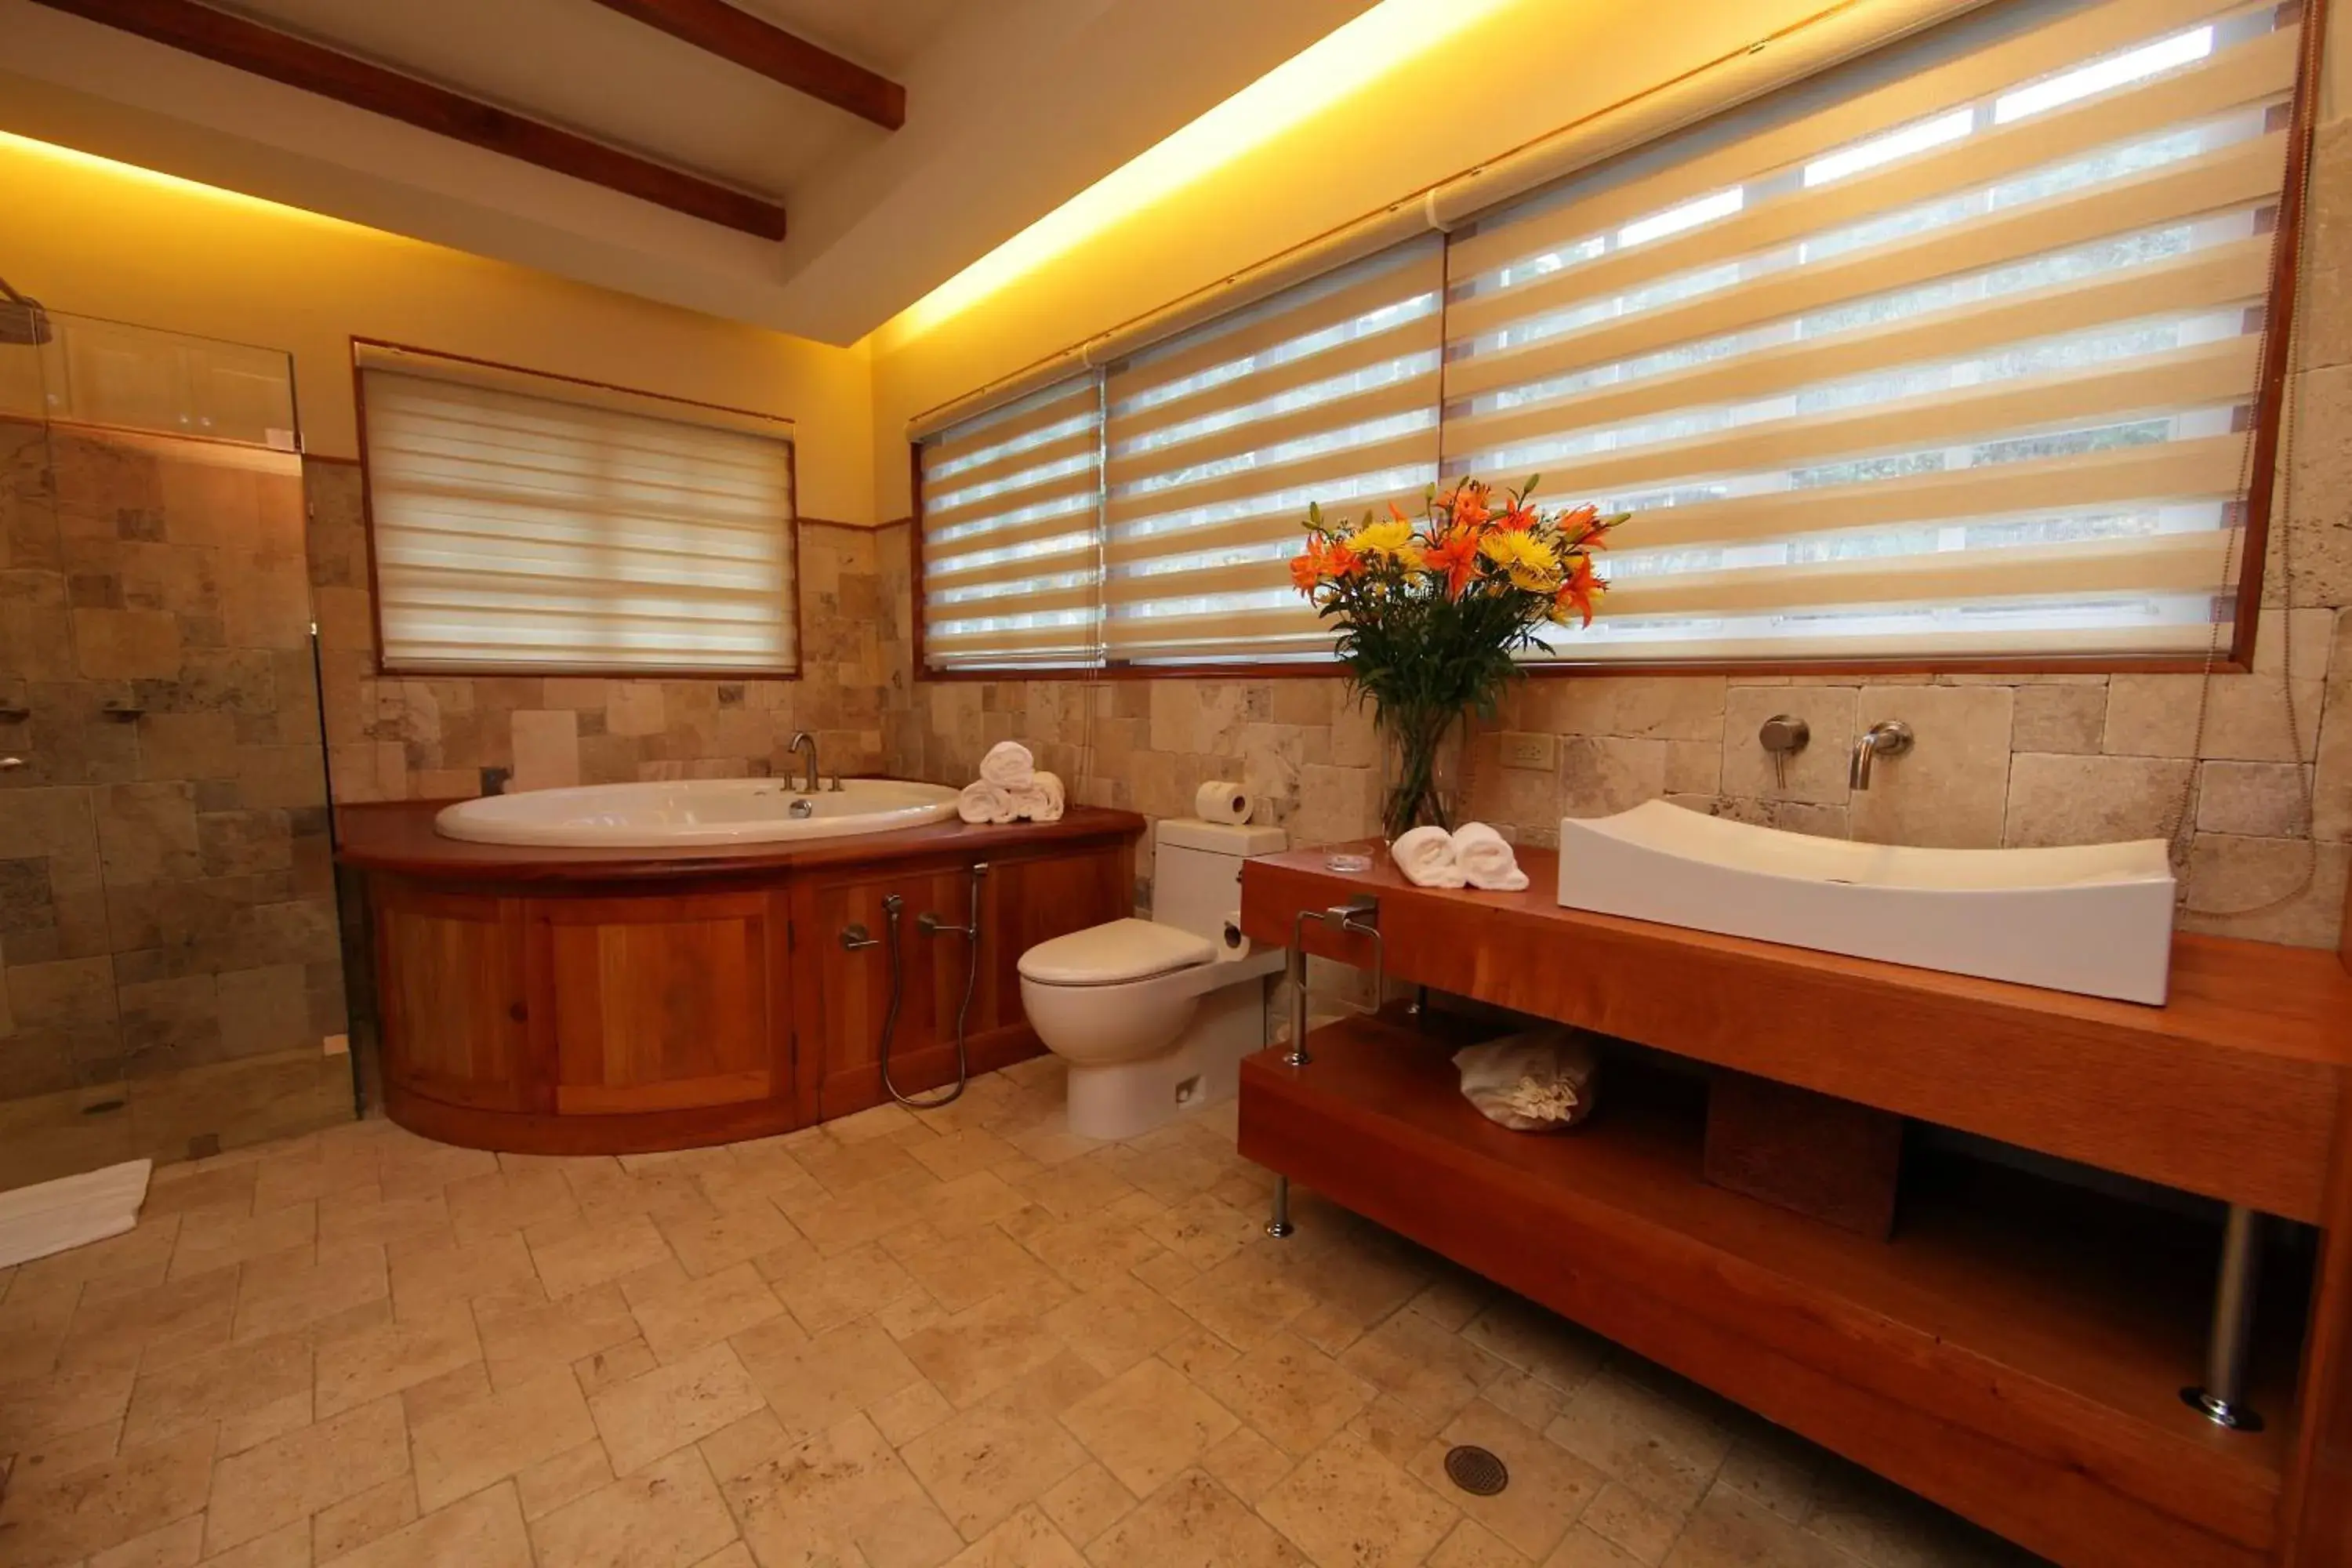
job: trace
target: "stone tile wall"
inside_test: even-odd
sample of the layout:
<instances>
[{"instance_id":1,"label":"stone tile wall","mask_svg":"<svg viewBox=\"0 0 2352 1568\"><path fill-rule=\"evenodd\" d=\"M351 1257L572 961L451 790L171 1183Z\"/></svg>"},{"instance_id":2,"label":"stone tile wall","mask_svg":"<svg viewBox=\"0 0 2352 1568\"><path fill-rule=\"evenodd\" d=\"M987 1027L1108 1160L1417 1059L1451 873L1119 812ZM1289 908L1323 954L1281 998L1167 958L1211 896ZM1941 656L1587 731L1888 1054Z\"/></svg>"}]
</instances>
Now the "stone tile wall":
<instances>
[{"instance_id":1,"label":"stone tile wall","mask_svg":"<svg viewBox=\"0 0 2352 1568\"><path fill-rule=\"evenodd\" d=\"M783 750L796 730L814 732L827 773L878 773L886 767L883 723L887 671L906 667L905 649L891 647L872 531L804 521L800 537L802 675L797 680L624 679L525 677L404 679L375 674L360 468L352 463L312 459L307 463L311 585L318 606L335 799L340 803L468 796L502 787L521 789L657 779L766 775L799 765Z\"/></svg>"},{"instance_id":2,"label":"stone tile wall","mask_svg":"<svg viewBox=\"0 0 2352 1568\"><path fill-rule=\"evenodd\" d=\"M1533 676L1513 691L1501 721L1473 738L1462 770L1472 811L1524 844L1556 844L1559 817L1609 815L1654 797L1771 826L1873 841L1968 847L2057 845L2172 835L2193 776L2199 795L2187 868L2191 929L2309 945L2336 943L2352 857L2352 609L2351 580L2300 574L2296 609L2273 608L2271 626L2293 630L2294 738L2290 742L2282 637L2266 628L2255 673L2213 677L2201 743L2195 744L2198 676L1921 677L1893 679ZM1333 679L908 682L908 700L888 717L898 770L945 783L968 779L985 747L1009 736L1025 742L1086 800L1161 816L1189 814L1196 784L1214 776L1244 779L1260 812L1304 845L1372 834L1381 784L1380 747L1369 717ZM1920 737L1912 753L1882 765L1869 793L1848 792L1847 763L1854 736L1887 717L1909 721ZM1756 736L1764 719L1783 711L1806 719L1813 742L1779 782ZM1505 730L1556 736L1556 765L1532 770L1501 765ZM903 528L885 532L886 576L904 570ZM2304 787L2316 767L2316 842L2304 828ZM2305 520L2307 533L2343 528L2341 517Z\"/></svg>"},{"instance_id":3,"label":"stone tile wall","mask_svg":"<svg viewBox=\"0 0 2352 1568\"><path fill-rule=\"evenodd\" d=\"M52 1145L68 1168L88 1168L75 1149L103 1146L107 1157L186 1152L189 1139L222 1134L224 1115L258 1138L303 1123L288 1101L348 1095L346 1063L323 1056L321 1037L345 1030L302 550L301 485L290 458L216 445L0 423L0 701L30 710L25 721L0 723L0 747L25 765L0 774L0 1098L16 1101L0 1120L10 1150ZM192 1074L224 1083L236 1063L275 1079L237 1111L238 1092L184 1094ZM128 1107L79 1121L90 1100Z\"/></svg>"}]
</instances>

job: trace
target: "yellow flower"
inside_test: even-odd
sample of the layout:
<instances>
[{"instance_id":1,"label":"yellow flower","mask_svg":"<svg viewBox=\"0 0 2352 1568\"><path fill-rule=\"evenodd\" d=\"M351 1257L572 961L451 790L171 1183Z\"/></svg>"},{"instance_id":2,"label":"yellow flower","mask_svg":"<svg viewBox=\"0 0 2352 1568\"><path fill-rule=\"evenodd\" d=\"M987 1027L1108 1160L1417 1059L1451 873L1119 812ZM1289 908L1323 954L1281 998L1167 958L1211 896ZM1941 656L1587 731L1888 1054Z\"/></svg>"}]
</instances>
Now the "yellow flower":
<instances>
[{"instance_id":1,"label":"yellow flower","mask_svg":"<svg viewBox=\"0 0 2352 1568\"><path fill-rule=\"evenodd\" d=\"M1515 586L1532 592L1549 592L1559 584L1560 563L1552 545L1528 531L1496 531L1487 534L1480 541L1480 552L1504 569Z\"/></svg>"},{"instance_id":2,"label":"yellow flower","mask_svg":"<svg viewBox=\"0 0 2352 1568\"><path fill-rule=\"evenodd\" d=\"M1421 552L1413 543L1412 525L1404 521L1391 520L1364 525L1347 540L1349 548L1364 556L1394 558L1409 565L1418 565Z\"/></svg>"}]
</instances>

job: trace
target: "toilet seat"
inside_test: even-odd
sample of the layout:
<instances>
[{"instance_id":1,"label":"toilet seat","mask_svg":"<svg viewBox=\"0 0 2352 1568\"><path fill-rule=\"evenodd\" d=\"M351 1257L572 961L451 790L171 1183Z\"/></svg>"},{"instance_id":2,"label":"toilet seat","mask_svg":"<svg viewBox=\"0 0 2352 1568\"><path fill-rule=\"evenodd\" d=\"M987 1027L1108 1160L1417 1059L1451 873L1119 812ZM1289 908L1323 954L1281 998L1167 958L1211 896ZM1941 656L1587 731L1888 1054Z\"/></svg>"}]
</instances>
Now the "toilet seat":
<instances>
[{"instance_id":1,"label":"toilet seat","mask_svg":"<svg viewBox=\"0 0 2352 1568\"><path fill-rule=\"evenodd\" d=\"M1027 950L1019 960L1018 972L1024 979L1043 984L1079 986L1120 984L1150 978L1210 962L1216 956L1213 945L1199 933L1142 919L1126 918L1055 937Z\"/></svg>"}]
</instances>

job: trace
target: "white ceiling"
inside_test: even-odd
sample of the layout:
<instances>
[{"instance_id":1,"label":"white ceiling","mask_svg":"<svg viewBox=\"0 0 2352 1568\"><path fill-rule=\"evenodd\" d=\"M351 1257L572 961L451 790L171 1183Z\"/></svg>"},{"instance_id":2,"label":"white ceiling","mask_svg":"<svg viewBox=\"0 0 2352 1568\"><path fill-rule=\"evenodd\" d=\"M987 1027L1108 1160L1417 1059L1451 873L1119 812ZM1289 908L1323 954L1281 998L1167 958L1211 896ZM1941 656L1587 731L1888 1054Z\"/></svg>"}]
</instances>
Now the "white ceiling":
<instances>
[{"instance_id":1,"label":"white ceiling","mask_svg":"<svg viewBox=\"0 0 2352 1568\"><path fill-rule=\"evenodd\" d=\"M785 205L792 233L777 246L197 58L24 0L0 0L0 128L679 304L838 343L854 341L1011 234L1370 4L1354 0L737 0L745 9L888 76L908 89L908 123L891 133L586 0L217 0L226 9Z\"/></svg>"}]
</instances>

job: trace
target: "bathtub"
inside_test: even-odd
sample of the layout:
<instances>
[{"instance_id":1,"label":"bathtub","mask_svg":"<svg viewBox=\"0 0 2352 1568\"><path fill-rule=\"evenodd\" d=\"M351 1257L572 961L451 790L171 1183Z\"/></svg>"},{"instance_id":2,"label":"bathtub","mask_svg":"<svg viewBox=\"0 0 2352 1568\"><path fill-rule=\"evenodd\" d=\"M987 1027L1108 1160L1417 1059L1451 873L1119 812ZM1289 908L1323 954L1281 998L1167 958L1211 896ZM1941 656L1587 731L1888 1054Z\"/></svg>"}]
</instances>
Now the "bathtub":
<instances>
[{"instance_id":1,"label":"bathtub","mask_svg":"<svg viewBox=\"0 0 2352 1568\"><path fill-rule=\"evenodd\" d=\"M956 816L957 790L901 779L847 779L835 787L806 794L788 781L761 778L660 782L543 789L464 801L443 809L434 820L436 832L452 838L497 844L616 847L782 842L894 831L947 820Z\"/></svg>"}]
</instances>

